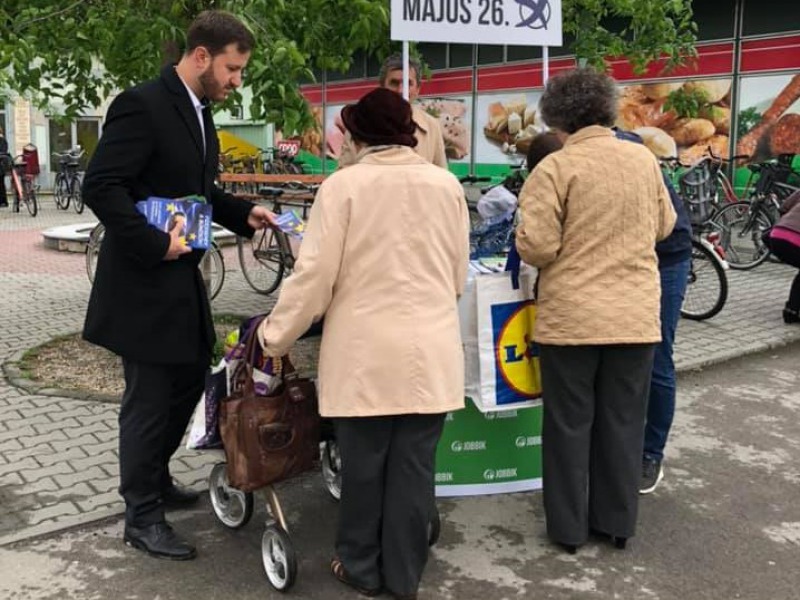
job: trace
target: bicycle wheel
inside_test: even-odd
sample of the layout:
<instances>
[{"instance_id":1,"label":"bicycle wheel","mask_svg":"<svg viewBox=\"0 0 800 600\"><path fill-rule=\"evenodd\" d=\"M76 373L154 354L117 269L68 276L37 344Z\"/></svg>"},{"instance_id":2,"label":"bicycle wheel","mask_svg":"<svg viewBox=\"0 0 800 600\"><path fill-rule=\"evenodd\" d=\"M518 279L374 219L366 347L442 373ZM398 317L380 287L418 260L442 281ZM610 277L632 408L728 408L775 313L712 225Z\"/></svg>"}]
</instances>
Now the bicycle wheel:
<instances>
[{"instance_id":1,"label":"bicycle wheel","mask_svg":"<svg viewBox=\"0 0 800 600\"><path fill-rule=\"evenodd\" d=\"M22 181L23 193L23 200L29 213L33 218L38 214L38 202L35 190L31 181L27 177Z\"/></svg>"},{"instance_id":2,"label":"bicycle wheel","mask_svg":"<svg viewBox=\"0 0 800 600\"><path fill-rule=\"evenodd\" d=\"M763 233L772 226L772 222L766 214L760 207L749 202L735 202L724 207L713 217L713 222L721 234L720 242L725 252L725 257L731 268L742 270L751 269L765 261L770 252L761 239Z\"/></svg>"},{"instance_id":3,"label":"bicycle wheel","mask_svg":"<svg viewBox=\"0 0 800 600\"><path fill-rule=\"evenodd\" d=\"M682 317L692 320L704 320L712 317L721 311L727 299L728 291L727 275L718 256L711 250L698 241L693 239L692 243L691 266L686 291L680 313Z\"/></svg>"},{"instance_id":4,"label":"bicycle wheel","mask_svg":"<svg viewBox=\"0 0 800 600\"><path fill-rule=\"evenodd\" d=\"M278 238L279 234L269 227L255 232L251 240L241 237L237 237L238 253L243 275L250 286L257 292L263 294L270 294L279 286L285 271L285 253Z\"/></svg>"},{"instance_id":5,"label":"bicycle wheel","mask_svg":"<svg viewBox=\"0 0 800 600\"><path fill-rule=\"evenodd\" d=\"M87 274L90 282L93 283L96 270L98 257L105 230L103 224L99 224L91 230L86 250L86 258L85 258Z\"/></svg>"},{"instance_id":6,"label":"bicycle wheel","mask_svg":"<svg viewBox=\"0 0 800 600\"><path fill-rule=\"evenodd\" d=\"M217 296L223 286L225 275L225 270L223 256L219 246L213 241L211 246L205 254L199 265L201 271L206 285L209 299L212 300Z\"/></svg>"},{"instance_id":7,"label":"bicycle wheel","mask_svg":"<svg viewBox=\"0 0 800 600\"><path fill-rule=\"evenodd\" d=\"M82 184L80 174L74 174L70 181L71 198L73 203L74 208L77 214L82 214L85 207L82 195Z\"/></svg>"},{"instance_id":8,"label":"bicycle wheel","mask_svg":"<svg viewBox=\"0 0 800 600\"><path fill-rule=\"evenodd\" d=\"M68 208L70 200L69 190L67 180L59 174L57 177L54 193L55 202L58 209L65 210Z\"/></svg>"}]
</instances>

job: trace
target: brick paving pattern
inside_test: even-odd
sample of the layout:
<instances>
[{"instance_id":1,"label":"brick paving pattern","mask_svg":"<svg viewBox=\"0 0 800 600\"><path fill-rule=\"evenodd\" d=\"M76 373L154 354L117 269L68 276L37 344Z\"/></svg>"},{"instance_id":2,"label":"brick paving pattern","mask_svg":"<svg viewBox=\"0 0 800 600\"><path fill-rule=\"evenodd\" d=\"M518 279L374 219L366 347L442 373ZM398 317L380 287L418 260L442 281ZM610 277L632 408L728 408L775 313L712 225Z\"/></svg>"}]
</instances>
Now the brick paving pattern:
<instances>
[{"instance_id":1,"label":"brick paving pattern","mask_svg":"<svg viewBox=\"0 0 800 600\"><path fill-rule=\"evenodd\" d=\"M79 399L27 393L14 387L4 377L0 378L0 530L0 545L122 513L124 507L117 493L117 405ZM44 249L41 232L52 226L92 222L94 217L88 209L83 215L56 210L52 197L43 195L41 212L37 218L0 208L0 296L4 305L0 313L0 364L17 360L25 350L61 335L81 330L89 291L83 255ZM783 325L781 311L795 269L780 264L766 264L750 272L729 271L730 289L728 302L718 317L706 322L681 321L676 348L676 363L680 370L695 368L800 339L800 327ZM226 277L224 287L212 306L218 312L248 315L267 310L275 299L258 295L249 288L240 273L234 246L225 249ZM211 465L219 459L217 454L181 450L173 462L173 474L184 484L203 489Z\"/></svg>"}]
</instances>

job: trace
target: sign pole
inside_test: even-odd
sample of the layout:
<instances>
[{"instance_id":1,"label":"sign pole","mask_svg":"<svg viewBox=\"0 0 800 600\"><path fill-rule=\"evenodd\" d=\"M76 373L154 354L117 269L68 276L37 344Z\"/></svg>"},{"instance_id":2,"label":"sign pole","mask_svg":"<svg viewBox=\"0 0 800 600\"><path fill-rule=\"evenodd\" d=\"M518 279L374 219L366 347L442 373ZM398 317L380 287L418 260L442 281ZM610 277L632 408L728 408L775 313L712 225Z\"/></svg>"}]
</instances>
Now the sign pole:
<instances>
[{"instance_id":1,"label":"sign pole","mask_svg":"<svg viewBox=\"0 0 800 600\"><path fill-rule=\"evenodd\" d=\"M543 68L543 88L547 84L549 77L549 46L542 46Z\"/></svg>"},{"instance_id":2,"label":"sign pole","mask_svg":"<svg viewBox=\"0 0 800 600\"><path fill-rule=\"evenodd\" d=\"M403 65L403 82L402 95L405 100L409 100L409 42L405 39L402 43ZM420 77L418 73L416 77Z\"/></svg>"}]
</instances>

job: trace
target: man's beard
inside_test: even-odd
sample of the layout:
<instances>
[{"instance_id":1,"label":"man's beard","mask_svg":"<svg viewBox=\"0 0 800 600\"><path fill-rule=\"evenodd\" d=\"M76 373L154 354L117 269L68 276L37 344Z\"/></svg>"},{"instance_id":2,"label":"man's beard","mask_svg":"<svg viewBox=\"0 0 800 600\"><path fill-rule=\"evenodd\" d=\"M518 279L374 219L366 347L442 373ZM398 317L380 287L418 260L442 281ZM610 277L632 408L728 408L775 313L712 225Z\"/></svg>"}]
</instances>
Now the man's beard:
<instances>
[{"instance_id":1,"label":"man's beard","mask_svg":"<svg viewBox=\"0 0 800 600\"><path fill-rule=\"evenodd\" d=\"M203 94L208 101L213 101L218 102L224 100L226 95L224 87L215 80L212 68L210 65L199 77L199 81L203 90Z\"/></svg>"}]
</instances>

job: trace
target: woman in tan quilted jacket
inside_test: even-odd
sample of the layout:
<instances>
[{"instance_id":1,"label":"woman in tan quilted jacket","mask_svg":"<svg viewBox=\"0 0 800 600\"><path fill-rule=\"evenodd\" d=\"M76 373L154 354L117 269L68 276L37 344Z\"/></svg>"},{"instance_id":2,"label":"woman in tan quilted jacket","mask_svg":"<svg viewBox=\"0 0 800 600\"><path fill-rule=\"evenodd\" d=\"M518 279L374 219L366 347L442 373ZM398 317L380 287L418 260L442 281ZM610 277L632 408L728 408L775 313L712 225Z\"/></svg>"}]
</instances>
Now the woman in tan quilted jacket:
<instances>
[{"instance_id":1,"label":"woman in tan quilted jacket","mask_svg":"<svg viewBox=\"0 0 800 600\"><path fill-rule=\"evenodd\" d=\"M342 118L357 146L355 163L328 176L315 198L294 272L284 283L277 304L262 326L261 338L266 354L280 357L313 322L325 317L319 361L319 405L322 416L333 418L342 461L342 491L332 571L337 579L371 597L386 590L396 598L412 600L415 596L428 556L428 527L434 502L434 456L447 412L464 408L464 364L456 300L464 288L468 263L469 217L462 187L451 173L428 162L414 151L416 126L410 104L392 90L378 88L342 110Z\"/></svg>"},{"instance_id":2,"label":"woman in tan quilted jacket","mask_svg":"<svg viewBox=\"0 0 800 600\"><path fill-rule=\"evenodd\" d=\"M676 217L656 159L645 146L618 141L610 128L616 117L616 91L613 79L589 69L579 69L551 78L539 105L547 125L569 136L562 150L545 157L528 178L519 197L521 219L515 243L523 260L539 268L538 307L534 339L540 344L544 411L543 432L543 490L548 536L572 554L591 533L609 537L621 549L635 532L646 404L655 344L660 341L659 305L660 291L655 242L669 236Z\"/></svg>"}]
</instances>

